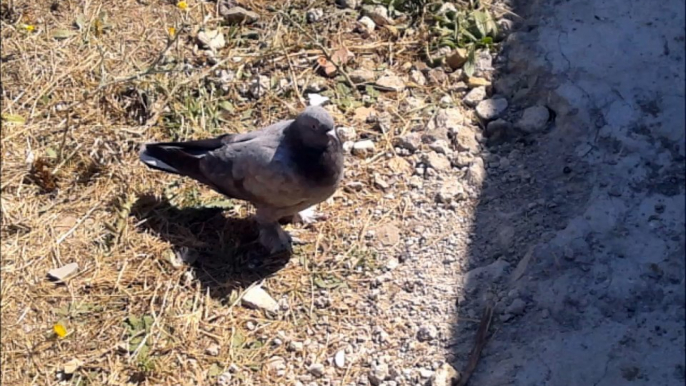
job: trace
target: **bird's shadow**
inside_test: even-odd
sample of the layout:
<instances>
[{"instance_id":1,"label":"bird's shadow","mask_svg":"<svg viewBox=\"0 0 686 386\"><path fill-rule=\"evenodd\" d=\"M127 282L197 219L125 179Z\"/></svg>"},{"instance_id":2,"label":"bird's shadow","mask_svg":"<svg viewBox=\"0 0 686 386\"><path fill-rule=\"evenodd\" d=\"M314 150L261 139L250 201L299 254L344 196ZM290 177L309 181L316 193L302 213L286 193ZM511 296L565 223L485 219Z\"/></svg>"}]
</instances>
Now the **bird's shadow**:
<instances>
[{"instance_id":1,"label":"bird's shadow","mask_svg":"<svg viewBox=\"0 0 686 386\"><path fill-rule=\"evenodd\" d=\"M177 208L166 200L149 195L139 197L133 206L131 213L137 220L140 230L150 232L173 245L177 260L187 260L195 277L213 298L223 299L237 288L244 288L281 270L290 259L290 254L269 255L256 241L258 234L256 225L252 219L226 217L221 208Z\"/></svg>"}]
</instances>

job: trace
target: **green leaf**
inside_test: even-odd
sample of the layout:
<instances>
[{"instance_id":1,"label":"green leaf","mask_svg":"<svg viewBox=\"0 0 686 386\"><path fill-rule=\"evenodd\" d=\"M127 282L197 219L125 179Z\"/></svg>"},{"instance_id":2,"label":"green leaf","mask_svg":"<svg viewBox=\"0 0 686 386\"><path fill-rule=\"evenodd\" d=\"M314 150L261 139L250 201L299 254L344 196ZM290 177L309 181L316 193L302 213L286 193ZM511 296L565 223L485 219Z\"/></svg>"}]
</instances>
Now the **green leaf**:
<instances>
[{"instance_id":1,"label":"green leaf","mask_svg":"<svg viewBox=\"0 0 686 386\"><path fill-rule=\"evenodd\" d=\"M240 331L236 331L232 339L232 347L237 348L241 347L245 342L246 338L245 337Z\"/></svg>"},{"instance_id":2,"label":"green leaf","mask_svg":"<svg viewBox=\"0 0 686 386\"><path fill-rule=\"evenodd\" d=\"M145 315L142 319L144 330L145 328L146 333L149 333L152 326L154 322L154 318L150 315Z\"/></svg>"},{"instance_id":3,"label":"green leaf","mask_svg":"<svg viewBox=\"0 0 686 386\"><path fill-rule=\"evenodd\" d=\"M219 376L221 373L222 375L223 370L217 363L213 363L210 367L208 371L208 376L212 377Z\"/></svg>"},{"instance_id":4,"label":"green leaf","mask_svg":"<svg viewBox=\"0 0 686 386\"><path fill-rule=\"evenodd\" d=\"M62 29L56 29L51 32L51 37L57 39L65 39L73 36L77 34L77 32L72 30Z\"/></svg>"},{"instance_id":5,"label":"green leaf","mask_svg":"<svg viewBox=\"0 0 686 386\"><path fill-rule=\"evenodd\" d=\"M220 109L221 109L230 113L233 113L235 110L235 108L231 102L224 100L226 101L221 101L219 104Z\"/></svg>"},{"instance_id":6,"label":"green leaf","mask_svg":"<svg viewBox=\"0 0 686 386\"><path fill-rule=\"evenodd\" d=\"M48 158L57 158L57 153L53 148L49 147L45 149L46 154Z\"/></svg>"},{"instance_id":7,"label":"green leaf","mask_svg":"<svg viewBox=\"0 0 686 386\"><path fill-rule=\"evenodd\" d=\"M380 96L380 92L375 88L371 85L367 85L365 88L365 90L366 94L373 98L376 98Z\"/></svg>"},{"instance_id":8,"label":"green leaf","mask_svg":"<svg viewBox=\"0 0 686 386\"><path fill-rule=\"evenodd\" d=\"M351 94L351 90L350 89L346 84L342 83L337 83L336 86L336 90L338 93L340 97L342 97L347 96Z\"/></svg>"},{"instance_id":9,"label":"green leaf","mask_svg":"<svg viewBox=\"0 0 686 386\"><path fill-rule=\"evenodd\" d=\"M463 70L466 76L470 77L474 74L475 70L475 49L474 45L470 45L468 49L467 60L463 66Z\"/></svg>"},{"instance_id":10,"label":"green leaf","mask_svg":"<svg viewBox=\"0 0 686 386\"><path fill-rule=\"evenodd\" d=\"M21 116L16 114L3 113L2 116L2 121L19 125L23 125L25 123L25 119Z\"/></svg>"}]
</instances>

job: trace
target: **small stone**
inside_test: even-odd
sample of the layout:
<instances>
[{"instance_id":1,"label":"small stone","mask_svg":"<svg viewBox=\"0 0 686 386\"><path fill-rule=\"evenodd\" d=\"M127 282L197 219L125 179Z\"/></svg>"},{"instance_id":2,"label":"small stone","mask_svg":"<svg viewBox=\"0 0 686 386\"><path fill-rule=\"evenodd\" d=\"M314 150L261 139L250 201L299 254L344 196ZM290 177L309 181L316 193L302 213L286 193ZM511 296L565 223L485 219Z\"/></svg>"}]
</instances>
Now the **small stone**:
<instances>
[{"instance_id":1,"label":"small stone","mask_svg":"<svg viewBox=\"0 0 686 386\"><path fill-rule=\"evenodd\" d=\"M493 59L491 53L486 49L479 51L476 56L475 73L479 75L493 71L492 63Z\"/></svg>"},{"instance_id":2,"label":"small stone","mask_svg":"<svg viewBox=\"0 0 686 386\"><path fill-rule=\"evenodd\" d=\"M255 79L250 85L248 89L249 95L255 99L261 98L270 88L270 79L266 76L261 75Z\"/></svg>"},{"instance_id":3,"label":"small stone","mask_svg":"<svg viewBox=\"0 0 686 386\"><path fill-rule=\"evenodd\" d=\"M443 107L441 108L447 108L454 104L452 103L454 102L451 96L449 95L444 95L439 101L439 106Z\"/></svg>"},{"instance_id":4,"label":"small stone","mask_svg":"<svg viewBox=\"0 0 686 386\"><path fill-rule=\"evenodd\" d=\"M319 21L323 17L324 13L322 9L320 8L313 8L307 12L306 17L308 23L315 23Z\"/></svg>"},{"instance_id":5,"label":"small stone","mask_svg":"<svg viewBox=\"0 0 686 386\"><path fill-rule=\"evenodd\" d=\"M431 386L451 386L457 384L460 378L460 374L448 363L443 363L435 372L431 379Z\"/></svg>"},{"instance_id":6,"label":"small stone","mask_svg":"<svg viewBox=\"0 0 686 386\"><path fill-rule=\"evenodd\" d=\"M444 181L436 196L436 201L443 203L450 203L456 200L463 200L466 196L462 184L456 180L452 179L450 180Z\"/></svg>"},{"instance_id":7,"label":"small stone","mask_svg":"<svg viewBox=\"0 0 686 386\"><path fill-rule=\"evenodd\" d=\"M362 4L361 0L339 0L339 3L343 8L356 9Z\"/></svg>"},{"instance_id":8,"label":"small stone","mask_svg":"<svg viewBox=\"0 0 686 386\"><path fill-rule=\"evenodd\" d=\"M286 362L284 358L279 356L274 356L267 360L266 365L267 370L271 372L276 372L277 374L282 371L286 370Z\"/></svg>"},{"instance_id":9,"label":"small stone","mask_svg":"<svg viewBox=\"0 0 686 386\"><path fill-rule=\"evenodd\" d=\"M480 102L476 107L476 112L478 117L484 120L492 120L497 118L508 108L508 103L506 99L502 98L496 98L494 99L487 99Z\"/></svg>"},{"instance_id":10,"label":"small stone","mask_svg":"<svg viewBox=\"0 0 686 386\"><path fill-rule=\"evenodd\" d=\"M242 303L248 307L266 310L272 312L276 312L279 308L278 304L265 290L258 286L255 286L246 291L242 298Z\"/></svg>"},{"instance_id":11,"label":"small stone","mask_svg":"<svg viewBox=\"0 0 686 386\"><path fill-rule=\"evenodd\" d=\"M491 136L499 136L506 135L512 129L512 125L507 121L503 119L498 119L488 123L485 134L490 137Z\"/></svg>"},{"instance_id":12,"label":"small stone","mask_svg":"<svg viewBox=\"0 0 686 386\"><path fill-rule=\"evenodd\" d=\"M421 327L417 333L417 339L422 342L430 341L437 338L438 336L438 331L435 326L431 325L426 325Z\"/></svg>"},{"instance_id":13,"label":"small stone","mask_svg":"<svg viewBox=\"0 0 686 386\"><path fill-rule=\"evenodd\" d=\"M401 231L397 226L392 223L388 223L379 227L376 231L376 235L379 242L385 246L391 246L395 245L400 241L400 237Z\"/></svg>"},{"instance_id":14,"label":"small stone","mask_svg":"<svg viewBox=\"0 0 686 386\"><path fill-rule=\"evenodd\" d=\"M442 171L451 169L451 164L449 160L444 156L439 154L434 151L428 153L424 158L424 162L430 167L438 171Z\"/></svg>"},{"instance_id":15,"label":"small stone","mask_svg":"<svg viewBox=\"0 0 686 386\"><path fill-rule=\"evenodd\" d=\"M550 117L549 110L545 106L537 105L525 109L521 118L515 123L515 127L527 133L534 133L543 130L546 126Z\"/></svg>"},{"instance_id":16,"label":"small stone","mask_svg":"<svg viewBox=\"0 0 686 386\"><path fill-rule=\"evenodd\" d=\"M308 372L316 377L322 377L324 374L324 367L322 364L318 363L314 363L308 367Z\"/></svg>"},{"instance_id":17,"label":"small stone","mask_svg":"<svg viewBox=\"0 0 686 386\"><path fill-rule=\"evenodd\" d=\"M217 386L229 386L232 378L232 374L231 373L227 371L218 376L217 381Z\"/></svg>"},{"instance_id":18,"label":"small stone","mask_svg":"<svg viewBox=\"0 0 686 386\"><path fill-rule=\"evenodd\" d=\"M381 5L375 6L367 6L363 7L363 11L365 15L370 17L377 25L382 26L393 25L394 21L388 16L388 11L386 7Z\"/></svg>"},{"instance_id":19,"label":"small stone","mask_svg":"<svg viewBox=\"0 0 686 386\"><path fill-rule=\"evenodd\" d=\"M339 127L336 129L336 133L338 137L341 142L354 141L356 138L356 130L352 127Z\"/></svg>"},{"instance_id":20,"label":"small stone","mask_svg":"<svg viewBox=\"0 0 686 386\"><path fill-rule=\"evenodd\" d=\"M377 173L375 173L373 177L375 186L383 190L387 190L390 186L383 178L382 176L381 176Z\"/></svg>"},{"instance_id":21,"label":"small stone","mask_svg":"<svg viewBox=\"0 0 686 386\"><path fill-rule=\"evenodd\" d=\"M345 351L343 350L339 350L334 356L334 363L337 368L345 368L345 364L346 360L345 355Z\"/></svg>"},{"instance_id":22,"label":"small stone","mask_svg":"<svg viewBox=\"0 0 686 386\"><path fill-rule=\"evenodd\" d=\"M414 83L418 85L423 86L426 84L426 78L422 72L417 70L413 70L410 74L410 78Z\"/></svg>"},{"instance_id":23,"label":"small stone","mask_svg":"<svg viewBox=\"0 0 686 386\"><path fill-rule=\"evenodd\" d=\"M416 175L410 178L409 183L410 187L414 188L419 189L423 187L423 179L420 177Z\"/></svg>"},{"instance_id":24,"label":"small stone","mask_svg":"<svg viewBox=\"0 0 686 386\"><path fill-rule=\"evenodd\" d=\"M70 263L64 266L50 270L47 275L52 279L58 281L63 281L74 274L78 271L78 263Z\"/></svg>"},{"instance_id":25,"label":"small stone","mask_svg":"<svg viewBox=\"0 0 686 386\"><path fill-rule=\"evenodd\" d=\"M374 82L375 78L375 72L371 70L365 69L357 69L349 73L350 80L357 84L362 83Z\"/></svg>"},{"instance_id":26,"label":"small stone","mask_svg":"<svg viewBox=\"0 0 686 386\"><path fill-rule=\"evenodd\" d=\"M472 90L464 97L463 102L470 107L475 107L482 101L487 97L486 88L482 86L471 89Z\"/></svg>"},{"instance_id":27,"label":"small stone","mask_svg":"<svg viewBox=\"0 0 686 386\"><path fill-rule=\"evenodd\" d=\"M413 153L419 149L422 143L422 139L420 133L413 132L401 137L397 141L396 146L407 150Z\"/></svg>"},{"instance_id":28,"label":"small stone","mask_svg":"<svg viewBox=\"0 0 686 386\"><path fill-rule=\"evenodd\" d=\"M468 126L460 126L452 130L453 136L453 141L458 151L468 152L476 155L479 151L479 142L476 138L476 134L472 128Z\"/></svg>"},{"instance_id":29,"label":"small stone","mask_svg":"<svg viewBox=\"0 0 686 386\"><path fill-rule=\"evenodd\" d=\"M219 30L208 30L204 31L200 31L197 36L198 41L203 47L215 50L223 48L226 44L224 36Z\"/></svg>"},{"instance_id":30,"label":"small stone","mask_svg":"<svg viewBox=\"0 0 686 386\"><path fill-rule=\"evenodd\" d=\"M223 16L225 21L232 24L236 24L244 22L249 23L247 24L253 23L259 20L259 15L251 11L249 11L241 7L236 6L231 8L220 7L220 12L221 16Z\"/></svg>"},{"instance_id":31,"label":"small stone","mask_svg":"<svg viewBox=\"0 0 686 386\"><path fill-rule=\"evenodd\" d=\"M428 71L427 77L430 84L435 85L441 85L445 83L447 81L448 77L442 69L439 68L435 68Z\"/></svg>"},{"instance_id":32,"label":"small stone","mask_svg":"<svg viewBox=\"0 0 686 386\"><path fill-rule=\"evenodd\" d=\"M374 142L370 140L363 140L354 143L352 149L352 153L357 156L366 157L370 156L373 152L375 148Z\"/></svg>"},{"instance_id":33,"label":"small stone","mask_svg":"<svg viewBox=\"0 0 686 386\"><path fill-rule=\"evenodd\" d=\"M295 341L291 341L288 346L288 348L290 351L297 352L302 352L304 348L304 343L302 342Z\"/></svg>"},{"instance_id":34,"label":"small stone","mask_svg":"<svg viewBox=\"0 0 686 386\"><path fill-rule=\"evenodd\" d=\"M451 67L451 69L455 70L461 68L467 60L467 50L462 48L457 48L453 53L446 57L446 64Z\"/></svg>"},{"instance_id":35,"label":"small stone","mask_svg":"<svg viewBox=\"0 0 686 386\"><path fill-rule=\"evenodd\" d=\"M212 356L216 356L219 355L220 350L220 346L218 344L214 343L213 343L205 349L205 353L208 355Z\"/></svg>"},{"instance_id":36,"label":"small stone","mask_svg":"<svg viewBox=\"0 0 686 386\"><path fill-rule=\"evenodd\" d=\"M73 359L72 359L66 363L65 364L63 370L64 374L69 375L73 374L81 367L83 363L79 360L75 358Z\"/></svg>"},{"instance_id":37,"label":"small stone","mask_svg":"<svg viewBox=\"0 0 686 386\"><path fill-rule=\"evenodd\" d=\"M388 162L388 166L389 170L395 174L412 174L412 167L408 161L400 157L392 157Z\"/></svg>"},{"instance_id":38,"label":"small stone","mask_svg":"<svg viewBox=\"0 0 686 386\"><path fill-rule=\"evenodd\" d=\"M346 190L349 191L360 191L363 189L364 185L364 184L358 181L352 181L346 184Z\"/></svg>"},{"instance_id":39,"label":"small stone","mask_svg":"<svg viewBox=\"0 0 686 386\"><path fill-rule=\"evenodd\" d=\"M433 376L435 372L432 370L424 368L419 369L419 373L420 377L424 379L428 379L432 377Z\"/></svg>"},{"instance_id":40,"label":"small stone","mask_svg":"<svg viewBox=\"0 0 686 386\"><path fill-rule=\"evenodd\" d=\"M354 145L354 142L352 141L346 141L348 142L344 142L342 147L345 153L351 153Z\"/></svg>"},{"instance_id":41,"label":"small stone","mask_svg":"<svg viewBox=\"0 0 686 386\"><path fill-rule=\"evenodd\" d=\"M468 77L467 81L467 85L470 87L475 88L473 87L490 86L491 82L483 78L479 77Z\"/></svg>"},{"instance_id":42,"label":"small stone","mask_svg":"<svg viewBox=\"0 0 686 386\"><path fill-rule=\"evenodd\" d=\"M455 166L460 167L466 167L470 166L474 159L473 155L469 153L459 153L453 157L452 162Z\"/></svg>"},{"instance_id":43,"label":"small stone","mask_svg":"<svg viewBox=\"0 0 686 386\"><path fill-rule=\"evenodd\" d=\"M442 139L440 139L433 142L429 145L429 148L440 154L447 154L451 153L451 150L449 145L448 142Z\"/></svg>"},{"instance_id":44,"label":"small stone","mask_svg":"<svg viewBox=\"0 0 686 386\"><path fill-rule=\"evenodd\" d=\"M465 91L469 89L469 88L466 83L460 81L450 85L449 90L455 92L460 93Z\"/></svg>"},{"instance_id":45,"label":"small stone","mask_svg":"<svg viewBox=\"0 0 686 386\"><path fill-rule=\"evenodd\" d=\"M371 369L368 375L368 379L372 385L376 386L380 386L383 381L389 376L389 369L387 364L383 363L379 363L377 364L373 364Z\"/></svg>"},{"instance_id":46,"label":"small stone","mask_svg":"<svg viewBox=\"0 0 686 386\"><path fill-rule=\"evenodd\" d=\"M398 76L389 74L390 75L385 75L376 80L376 85L381 88L385 90L396 92L400 92L404 90L406 86L402 79Z\"/></svg>"},{"instance_id":47,"label":"small stone","mask_svg":"<svg viewBox=\"0 0 686 386\"><path fill-rule=\"evenodd\" d=\"M247 321L246 323L246 327L249 331L253 331L257 328L256 327L255 323L251 321Z\"/></svg>"},{"instance_id":48,"label":"small stone","mask_svg":"<svg viewBox=\"0 0 686 386\"><path fill-rule=\"evenodd\" d=\"M396 258L390 258L386 263L386 267L389 271L393 270L398 267L399 263L400 264L398 259Z\"/></svg>"},{"instance_id":49,"label":"small stone","mask_svg":"<svg viewBox=\"0 0 686 386\"><path fill-rule=\"evenodd\" d=\"M367 16L364 16L357 21L358 25L368 32L371 32L375 30L376 24L371 18Z\"/></svg>"},{"instance_id":50,"label":"small stone","mask_svg":"<svg viewBox=\"0 0 686 386\"><path fill-rule=\"evenodd\" d=\"M314 93L318 93L324 90L326 87L325 85L318 81L312 81L305 89L306 92Z\"/></svg>"},{"instance_id":51,"label":"small stone","mask_svg":"<svg viewBox=\"0 0 686 386\"><path fill-rule=\"evenodd\" d=\"M469 167L467 171L466 178L469 183L473 186L478 187L482 186L486 176L486 172L482 158L475 158L473 163Z\"/></svg>"},{"instance_id":52,"label":"small stone","mask_svg":"<svg viewBox=\"0 0 686 386\"><path fill-rule=\"evenodd\" d=\"M309 101L309 105L312 106L324 106L324 105L329 103L330 102L330 98L314 93L312 93L307 95Z\"/></svg>"},{"instance_id":53,"label":"small stone","mask_svg":"<svg viewBox=\"0 0 686 386\"><path fill-rule=\"evenodd\" d=\"M526 302L519 298L517 298L510 304L505 311L506 312L515 315L519 315L523 314L526 307Z\"/></svg>"}]
</instances>

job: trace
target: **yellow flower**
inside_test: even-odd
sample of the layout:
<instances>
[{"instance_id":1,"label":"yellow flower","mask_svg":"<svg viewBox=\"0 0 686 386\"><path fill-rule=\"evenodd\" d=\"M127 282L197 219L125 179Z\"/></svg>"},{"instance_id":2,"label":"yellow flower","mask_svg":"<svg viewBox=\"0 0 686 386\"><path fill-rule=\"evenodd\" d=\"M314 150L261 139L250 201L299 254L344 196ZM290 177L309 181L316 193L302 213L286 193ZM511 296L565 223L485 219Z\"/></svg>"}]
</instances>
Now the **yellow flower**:
<instances>
[{"instance_id":1,"label":"yellow flower","mask_svg":"<svg viewBox=\"0 0 686 386\"><path fill-rule=\"evenodd\" d=\"M177 7L182 10L186 10L188 7L188 3L186 1L182 0L177 3Z\"/></svg>"},{"instance_id":2,"label":"yellow flower","mask_svg":"<svg viewBox=\"0 0 686 386\"><path fill-rule=\"evenodd\" d=\"M65 326L64 326L60 323L58 323L53 326L53 330L55 333L59 338L63 338L67 335L67 331Z\"/></svg>"},{"instance_id":3,"label":"yellow flower","mask_svg":"<svg viewBox=\"0 0 686 386\"><path fill-rule=\"evenodd\" d=\"M36 26L28 24L30 25L24 25L23 28L28 32L34 32L35 28L35 27Z\"/></svg>"},{"instance_id":4,"label":"yellow flower","mask_svg":"<svg viewBox=\"0 0 686 386\"><path fill-rule=\"evenodd\" d=\"M173 27L169 27L168 30L168 34L171 36L169 37L174 37L176 33L176 29Z\"/></svg>"}]
</instances>

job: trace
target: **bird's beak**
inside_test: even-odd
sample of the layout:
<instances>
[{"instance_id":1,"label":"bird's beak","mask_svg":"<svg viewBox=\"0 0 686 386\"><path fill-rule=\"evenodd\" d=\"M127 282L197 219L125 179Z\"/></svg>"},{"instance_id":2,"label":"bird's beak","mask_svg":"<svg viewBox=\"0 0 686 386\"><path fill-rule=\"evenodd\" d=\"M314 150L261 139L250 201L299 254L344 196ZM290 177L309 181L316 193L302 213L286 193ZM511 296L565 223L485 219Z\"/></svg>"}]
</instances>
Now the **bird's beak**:
<instances>
[{"instance_id":1,"label":"bird's beak","mask_svg":"<svg viewBox=\"0 0 686 386\"><path fill-rule=\"evenodd\" d=\"M328 136L334 139L338 140L338 137L335 129L331 129L326 133L327 135Z\"/></svg>"}]
</instances>

